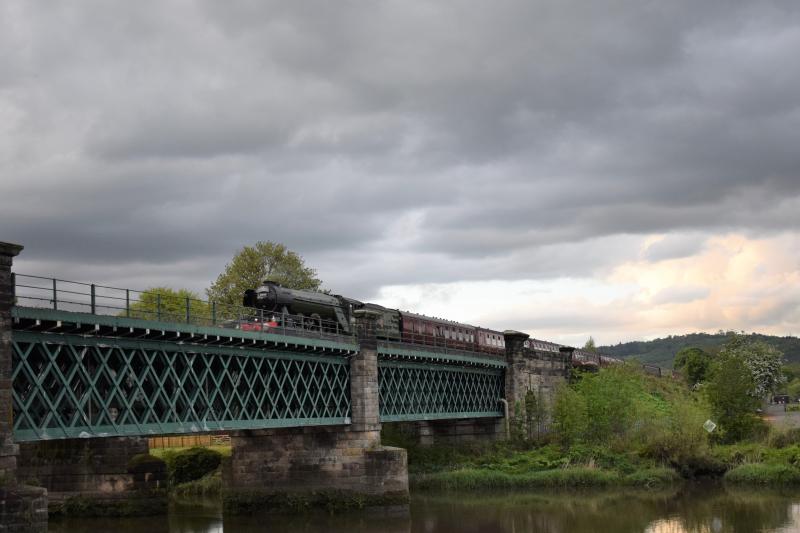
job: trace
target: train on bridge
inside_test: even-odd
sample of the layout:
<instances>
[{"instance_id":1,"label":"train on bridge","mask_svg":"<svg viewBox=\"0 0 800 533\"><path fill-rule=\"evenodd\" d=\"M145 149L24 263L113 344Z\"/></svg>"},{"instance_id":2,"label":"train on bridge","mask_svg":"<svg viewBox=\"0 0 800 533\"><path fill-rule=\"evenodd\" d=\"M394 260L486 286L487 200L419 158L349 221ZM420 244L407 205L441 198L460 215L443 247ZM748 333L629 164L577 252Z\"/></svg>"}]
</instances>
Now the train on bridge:
<instances>
[{"instance_id":1,"label":"train on bridge","mask_svg":"<svg viewBox=\"0 0 800 533\"><path fill-rule=\"evenodd\" d=\"M243 306L259 310L256 318L242 321L240 329L260 331L289 327L325 331L332 333L353 334L355 325L354 312L361 309L373 311L377 317L377 337L384 340L475 352L497 356L505 355L505 342L503 332L436 317L387 308L373 303L366 303L347 297L312 291L290 289L271 281L265 281L258 288L245 291L243 298ZM580 367L595 368L621 363L619 359L575 348L572 352L572 364ZM526 342L526 346L537 351L557 353L565 346L553 342L530 338ZM660 368L644 369L660 376Z\"/></svg>"}]
</instances>

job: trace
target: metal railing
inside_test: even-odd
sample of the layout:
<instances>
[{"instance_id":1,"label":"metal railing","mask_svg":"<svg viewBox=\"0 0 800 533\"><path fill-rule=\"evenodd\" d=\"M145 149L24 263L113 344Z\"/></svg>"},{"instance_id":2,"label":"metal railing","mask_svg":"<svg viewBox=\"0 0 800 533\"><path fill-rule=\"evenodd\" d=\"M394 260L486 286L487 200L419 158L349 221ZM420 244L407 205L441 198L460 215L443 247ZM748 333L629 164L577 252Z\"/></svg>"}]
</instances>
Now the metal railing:
<instances>
[{"instance_id":1,"label":"metal railing","mask_svg":"<svg viewBox=\"0 0 800 533\"><path fill-rule=\"evenodd\" d=\"M281 312L270 312L259 309L193 298L186 294L153 290L145 291L15 273L13 277L15 305L145 320L217 327L318 338L353 340L352 332L343 328L337 321Z\"/></svg>"}]
</instances>

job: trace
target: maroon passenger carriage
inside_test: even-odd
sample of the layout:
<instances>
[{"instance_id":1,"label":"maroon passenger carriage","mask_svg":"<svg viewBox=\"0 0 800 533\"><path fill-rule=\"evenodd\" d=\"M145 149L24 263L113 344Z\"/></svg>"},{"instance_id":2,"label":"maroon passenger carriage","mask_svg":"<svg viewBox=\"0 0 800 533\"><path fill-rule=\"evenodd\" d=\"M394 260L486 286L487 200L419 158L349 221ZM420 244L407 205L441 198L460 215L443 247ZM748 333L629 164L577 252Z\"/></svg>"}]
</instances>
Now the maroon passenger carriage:
<instances>
[{"instance_id":1,"label":"maroon passenger carriage","mask_svg":"<svg viewBox=\"0 0 800 533\"><path fill-rule=\"evenodd\" d=\"M409 343L499 355L505 355L505 347L504 338L501 332L435 317L399 311L401 340Z\"/></svg>"}]
</instances>

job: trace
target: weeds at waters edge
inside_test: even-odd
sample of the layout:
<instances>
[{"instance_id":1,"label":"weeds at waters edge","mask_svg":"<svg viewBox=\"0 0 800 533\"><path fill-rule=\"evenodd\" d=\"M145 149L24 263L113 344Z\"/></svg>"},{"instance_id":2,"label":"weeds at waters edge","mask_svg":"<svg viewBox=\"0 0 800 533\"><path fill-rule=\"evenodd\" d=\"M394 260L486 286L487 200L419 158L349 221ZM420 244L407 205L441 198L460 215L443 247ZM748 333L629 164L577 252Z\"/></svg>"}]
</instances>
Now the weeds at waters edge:
<instances>
[{"instance_id":1,"label":"weeds at waters edge","mask_svg":"<svg viewBox=\"0 0 800 533\"><path fill-rule=\"evenodd\" d=\"M516 474L480 469L464 469L417 476L412 481L412 488L426 490L523 489L545 487L606 487L614 485L631 485L647 487L662 486L679 481L680 477L671 469L658 467L640 470L628 475L622 475L615 472L590 467L572 467Z\"/></svg>"},{"instance_id":2,"label":"weeds at waters edge","mask_svg":"<svg viewBox=\"0 0 800 533\"><path fill-rule=\"evenodd\" d=\"M800 484L800 469L784 464L754 463L739 466L727 472L724 477L725 482L736 484L761 485L796 485Z\"/></svg>"},{"instance_id":3,"label":"weeds at waters edge","mask_svg":"<svg viewBox=\"0 0 800 533\"><path fill-rule=\"evenodd\" d=\"M176 485L171 488L171 495L178 497L220 497L222 489L222 479L220 470L219 469L197 480L187 482Z\"/></svg>"}]
</instances>

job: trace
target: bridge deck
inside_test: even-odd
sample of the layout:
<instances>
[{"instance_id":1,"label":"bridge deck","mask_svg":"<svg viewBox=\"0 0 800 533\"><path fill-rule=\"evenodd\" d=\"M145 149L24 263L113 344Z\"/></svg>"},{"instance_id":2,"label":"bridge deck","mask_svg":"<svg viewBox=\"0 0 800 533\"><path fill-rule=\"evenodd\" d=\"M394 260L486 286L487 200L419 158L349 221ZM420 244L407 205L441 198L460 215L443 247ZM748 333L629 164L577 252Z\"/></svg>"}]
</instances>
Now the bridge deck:
<instances>
[{"instance_id":1,"label":"bridge deck","mask_svg":"<svg viewBox=\"0 0 800 533\"><path fill-rule=\"evenodd\" d=\"M122 338L198 344L233 346L244 346L256 348L277 348L308 351L332 351L338 353L353 353L359 350L354 336L339 335L316 331L299 332L290 328L278 329L269 332L255 331L244 331L239 329L157 321L41 308L16 306L12 308L13 330L84 335L112 338Z\"/></svg>"}]
</instances>

